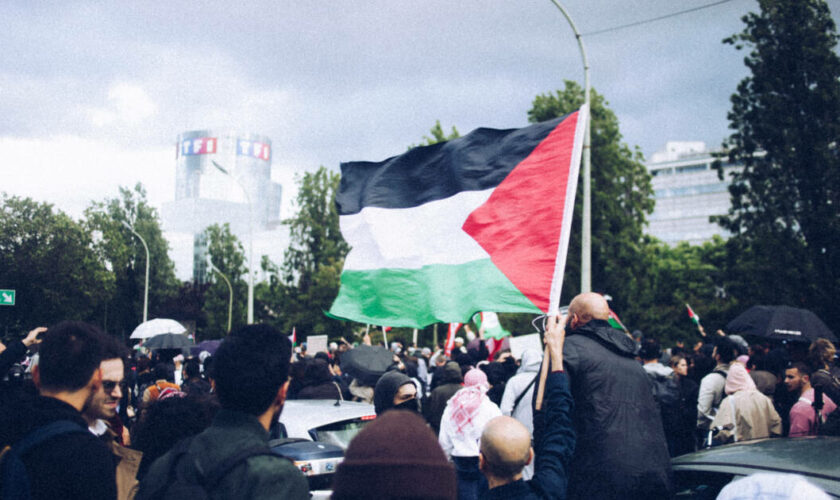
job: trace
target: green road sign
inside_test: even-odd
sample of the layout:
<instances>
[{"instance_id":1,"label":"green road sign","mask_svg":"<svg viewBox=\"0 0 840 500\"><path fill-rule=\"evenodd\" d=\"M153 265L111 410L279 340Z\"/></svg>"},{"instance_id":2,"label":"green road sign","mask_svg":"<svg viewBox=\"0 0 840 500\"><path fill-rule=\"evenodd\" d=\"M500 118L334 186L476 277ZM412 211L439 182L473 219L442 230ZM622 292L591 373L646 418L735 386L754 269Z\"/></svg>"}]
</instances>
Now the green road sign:
<instances>
[{"instance_id":1,"label":"green road sign","mask_svg":"<svg viewBox=\"0 0 840 500\"><path fill-rule=\"evenodd\" d=\"M15 303L15 297L16 293L15 290L0 290L0 306L13 306Z\"/></svg>"}]
</instances>

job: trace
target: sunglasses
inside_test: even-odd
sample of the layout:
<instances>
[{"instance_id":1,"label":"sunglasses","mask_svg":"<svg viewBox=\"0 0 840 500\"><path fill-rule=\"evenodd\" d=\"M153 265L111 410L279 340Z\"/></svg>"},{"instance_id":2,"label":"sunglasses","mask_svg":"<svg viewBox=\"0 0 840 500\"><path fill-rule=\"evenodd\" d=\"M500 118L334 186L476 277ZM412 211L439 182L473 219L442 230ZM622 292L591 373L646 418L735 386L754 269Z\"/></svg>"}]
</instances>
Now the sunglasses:
<instances>
[{"instance_id":1,"label":"sunglasses","mask_svg":"<svg viewBox=\"0 0 840 500\"><path fill-rule=\"evenodd\" d=\"M105 392L109 393L113 392L118 385L121 391L122 392L126 392L127 385L124 381L120 382L110 381L105 380L107 381L102 381L102 385Z\"/></svg>"}]
</instances>

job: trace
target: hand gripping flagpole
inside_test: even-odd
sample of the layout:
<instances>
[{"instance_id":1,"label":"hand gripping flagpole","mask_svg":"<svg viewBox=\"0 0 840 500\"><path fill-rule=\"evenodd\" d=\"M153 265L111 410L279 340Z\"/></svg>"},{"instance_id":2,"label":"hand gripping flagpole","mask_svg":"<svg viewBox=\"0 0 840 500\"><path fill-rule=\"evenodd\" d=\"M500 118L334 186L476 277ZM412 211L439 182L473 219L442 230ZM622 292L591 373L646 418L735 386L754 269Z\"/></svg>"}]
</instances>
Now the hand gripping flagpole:
<instances>
[{"instance_id":1,"label":"hand gripping flagpole","mask_svg":"<svg viewBox=\"0 0 840 500\"><path fill-rule=\"evenodd\" d=\"M559 9L570 25L578 42L584 69L584 103L587 109L585 133L583 147L583 209L581 253L581 293L591 292L591 175L590 154L591 150L590 101L590 89L589 66L582 38L567 10L557 0L550 0Z\"/></svg>"}]
</instances>

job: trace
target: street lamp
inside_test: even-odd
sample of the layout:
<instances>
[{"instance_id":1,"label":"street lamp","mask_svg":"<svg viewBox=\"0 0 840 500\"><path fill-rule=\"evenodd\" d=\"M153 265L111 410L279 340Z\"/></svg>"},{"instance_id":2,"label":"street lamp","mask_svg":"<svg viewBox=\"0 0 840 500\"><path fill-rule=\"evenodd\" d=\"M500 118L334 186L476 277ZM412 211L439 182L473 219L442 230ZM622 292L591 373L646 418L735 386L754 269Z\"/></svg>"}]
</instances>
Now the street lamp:
<instances>
[{"instance_id":1,"label":"street lamp","mask_svg":"<svg viewBox=\"0 0 840 500\"><path fill-rule=\"evenodd\" d=\"M251 198L248 191L238 178L230 173L230 172L213 160L212 163L219 171L233 179L240 187L245 195L248 205L248 221L249 243L248 272L248 293L247 316L247 324L253 324L254 289L253 276L253 230L252 226L253 212L253 208Z\"/></svg>"},{"instance_id":2,"label":"street lamp","mask_svg":"<svg viewBox=\"0 0 840 500\"><path fill-rule=\"evenodd\" d=\"M583 200L581 258L581 293L591 292L591 168L590 164L591 142L591 115L590 96L589 66L582 38L567 10L557 0L550 0L559 9L570 25L577 39L584 69L584 98L589 116L586 117L586 124L583 148L583 185L584 189Z\"/></svg>"},{"instance_id":3,"label":"street lamp","mask_svg":"<svg viewBox=\"0 0 840 500\"><path fill-rule=\"evenodd\" d=\"M121 221L123 225L127 228L138 238L139 238L144 247L146 255L145 284L143 315L143 322L147 322L149 283L149 275L150 255L148 247L143 237L138 233L135 230L132 226L125 221Z\"/></svg>"},{"instance_id":4,"label":"street lamp","mask_svg":"<svg viewBox=\"0 0 840 500\"><path fill-rule=\"evenodd\" d=\"M210 268L214 271L220 275L227 285L229 289L229 298L228 317L227 328L226 332L228 333L231 331L232 323L232 302L233 304L232 295L232 287L230 282L226 276L208 259L208 263Z\"/></svg>"}]
</instances>

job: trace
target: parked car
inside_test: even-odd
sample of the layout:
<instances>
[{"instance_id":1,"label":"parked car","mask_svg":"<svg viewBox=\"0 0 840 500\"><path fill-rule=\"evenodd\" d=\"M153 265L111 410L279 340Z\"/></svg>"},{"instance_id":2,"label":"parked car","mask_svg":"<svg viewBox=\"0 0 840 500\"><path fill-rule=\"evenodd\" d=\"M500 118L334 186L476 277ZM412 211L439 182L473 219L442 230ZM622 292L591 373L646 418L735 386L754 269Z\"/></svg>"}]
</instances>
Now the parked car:
<instances>
[{"instance_id":1,"label":"parked car","mask_svg":"<svg viewBox=\"0 0 840 500\"><path fill-rule=\"evenodd\" d=\"M352 439L372 420L376 417L373 405L359 402L328 400L288 400L285 404L277 425L272 429L270 445L275 452L292 460L297 467L307 476L313 498L329 498L332 478L344 456L344 452Z\"/></svg>"},{"instance_id":2,"label":"parked car","mask_svg":"<svg viewBox=\"0 0 840 500\"><path fill-rule=\"evenodd\" d=\"M676 457L672 461L676 494L678 499L715 499L723 487L733 480L759 472L770 472L799 474L831 496L840 498L840 438L820 436L796 438L771 438L724 445Z\"/></svg>"}]
</instances>

